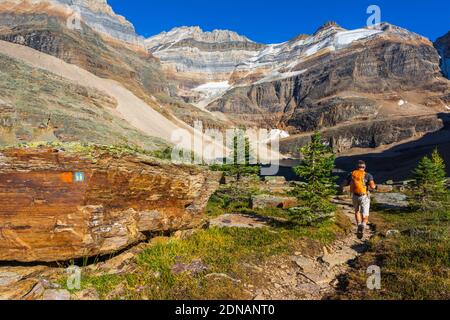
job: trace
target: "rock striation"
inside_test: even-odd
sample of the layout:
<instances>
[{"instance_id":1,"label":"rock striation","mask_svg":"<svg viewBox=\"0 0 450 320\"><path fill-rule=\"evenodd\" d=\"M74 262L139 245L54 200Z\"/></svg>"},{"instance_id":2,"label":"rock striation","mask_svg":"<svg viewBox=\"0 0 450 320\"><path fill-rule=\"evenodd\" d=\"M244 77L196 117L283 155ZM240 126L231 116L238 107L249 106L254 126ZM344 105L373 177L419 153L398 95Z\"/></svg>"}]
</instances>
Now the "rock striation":
<instances>
[{"instance_id":1,"label":"rock striation","mask_svg":"<svg viewBox=\"0 0 450 320\"><path fill-rule=\"evenodd\" d=\"M183 73L182 77L178 74L178 78L184 78L184 86L192 88L194 84L204 83L210 81L216 81L228 79L236 66L246 60L255 56L264 46L253 41L232 31L226 30L215 30L211 32L205 32L199 27L182 27L175 28L168 32L164 32L145 40L145 45L152 54L159 58L169 73Z\"/></svg>"},{"instance_id":2,"label":"rock striation","mask_svg":"<svg viewBox=\"0 0 450 320\"><path fill-rule=\"evenodd\" d=\"M439 57L431 42L417 35L400 28L385 24L381 30L362 29L353 31L347 31L332 24L318 30L313 36L273 47L260 54L257 60L242 65L237 68L249 72L259 66L273 69L267 73L255 72L237 80L238 85L232 87L219 98L209 104L207 108L212 111L235 115L240 118L267 123L271 126L282 125L291 128L291 133L310 131L336 125L345 121L376 117L384 106L389 109L390 115L396 111L407 114L413 110L404 112L395 106L408 91L421 90L424 94L415 103L423 106L422 112L427 113L426 103L433 101L444 112L450 83L440 76Z\"/></svg>"},{"instance_id":3,"label":"rock striation","mask_svg":"<svg viewBox=\"0 0 450 320\"><path fill-rule=\"evenodd\" d=\"M322 135L324 139L337 153L344 154L350 150L359 148L364 149L373 149L403 141L419 138L430 132L436 132L446 127L450 124L450 117L443 117L442 119L435 115L428 115L424 116L402 117L397 118L353 123L327 128L322 130ZM280 151L284 154L289 154L298 157L298 153L299 147L310 143L312 133L303 133L305 134L294 135L280 141Z\"/></svg>"},{"instance_id":4,"label":"rock striation","mask_svg":"<svg viewBox=\"0 0 450 320\"><path fill-rule=\"evenodd\" d=\"M220 175L196 167L178 166L143 156L114 156L108 153L73 153L50 149L8 149L0 153L0 261L40 262L63 261L85 257L110 254L121 250L146 238L148 234L156 232L169 232L197 227L203 223L203 212L210 195L218 188Z\"/></svg>"},{"instance_id":5,"label":"rock striation","mask_svg":"<svg viewBox=\"0 0 450 320\"><path fill-rule=\"evenodd\" d=\"M116 14L106 0L30 0L26 1L22 0L0 0L0 8L3 10L9 9L10 12L16 14L20 12L25 12L37 14L50 10L54 12L58 11L62 14L66 15L68 25L72 23L75 27L78 22L75 21L78 17L90 27L96 31L114 39L138 46L143 46L143 38L138 36L135 31L134 26L122 16Z\"/></svg>"},{"instance_id":6,"label":"rock striation","mask_svg":"<svg viewBox=\"0 0 450 320\"><path fill-rule=\"evenodd\" d=\"M437 43L442 59L430 40L405 29L386 23L381 24L378 29L366 28L347 30L334 23L327 23L311 35L300 35L289 41L278 44L257 44L247 38L228 31L203 32L199 27L177 28L145 40L149 51L160 58L168 71L172 67L179 83L179 95L189 97L189 101L217 115L225 116L230 122L241 125L277 128L288 132L295 137L287 141L302 140L302 135L317 130L322 130L339 133L334 142L338 149L375 146L401 141L442 127L438 114L450 112L450 83L442 77L440 61L445 75L445 36ZM341 128L349 128L354 138L350 138ZM384 126L391 129L385 131L378 129Z\"/></svg>"},{"instance_id":7,"label":"rock striation","mask_svg":"<svg viewBox=\"0 0 450 320\"><path fill-rule=\"evenodd\" d=\"M443 73L446 78L450 79L450 32L447 33L447 34L440 38L435 42L435 46L439 53L441 58L441 68Z\"/></svg>"}]
</instances>

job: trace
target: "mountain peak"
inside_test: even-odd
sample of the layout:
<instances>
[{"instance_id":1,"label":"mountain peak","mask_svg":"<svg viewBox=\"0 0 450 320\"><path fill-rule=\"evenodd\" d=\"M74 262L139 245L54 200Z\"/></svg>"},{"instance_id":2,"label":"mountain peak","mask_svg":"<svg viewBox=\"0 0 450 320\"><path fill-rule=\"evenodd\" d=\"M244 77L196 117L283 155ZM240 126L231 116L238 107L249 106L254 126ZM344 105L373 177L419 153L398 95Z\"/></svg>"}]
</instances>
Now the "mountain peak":
<instances>
[{"instance_id":1,"label":"mountain peak","mask_svg":"<svg viewBox=\"0 0 450 320\"><path fill-rule=\"evenodd\" d=\"M143 46L142 39L136 33L133 25L124 17L115 13L111 6L108 4L107 0L0 0L1 10L5 12L17 13L18 12L32 12L36 13L44 12L52 15L54 10L63 10L64 13L70 15L78 13L84 23L96 31L111 38L134 45Z\"/></svg>"},{"instance_id":2,"label":"mountain peak","mask_svg":"<svg viewBox=\"0 0 450 320\"><path fill-rule=\"evenodd\" d=\"M152 47L152 44L171 43L175 43L187 39L192 39L200 42L213 43L238 42L254 42L244 36L240 35L234 31L226 30L221 30L217 29L212 31L203 31L201 27L197 26L183 26L181 27L176 27L171 30L167 32L163 32L157 35L151 37L146 40L146 45Z\"/></svg>"},{"instance_id":3,"label":"mountain peak","mask_svg":"<svg viewBox=\"0 0 450 320\"><path fill-rule=\"evenodd\" d=\"M328 21L317 29L316 33L330 29L337 30L343 30L343 29L337 22L333 21Z\"/></svg>"}]
</instances>

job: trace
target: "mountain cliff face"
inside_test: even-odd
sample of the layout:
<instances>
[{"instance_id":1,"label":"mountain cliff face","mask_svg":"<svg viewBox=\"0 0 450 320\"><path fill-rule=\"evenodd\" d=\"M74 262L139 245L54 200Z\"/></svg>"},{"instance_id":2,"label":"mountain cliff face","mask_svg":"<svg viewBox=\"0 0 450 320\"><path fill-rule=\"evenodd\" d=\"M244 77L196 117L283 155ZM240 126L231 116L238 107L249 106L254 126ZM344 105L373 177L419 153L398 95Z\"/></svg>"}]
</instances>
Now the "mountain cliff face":
<instances>
[{"instance_id":1,"label":"mountain cliff face","mask_svg":"<svg viewBox=\"0 0 450 320\"><path fill-rule=\"evenodd\" d=\"M342 136L341 148L370 147L393 139L380 138L380 130L356 130L363 125L376 123L397 128L404 118L409 130L391 135L399 141L417 136L442 126L438 114L450 112L450 96L449 81L441 75L448 74L448 36L441 38L434 46L428 39L404 29L384 23L377 29L346 30L335 23L327 23L311 35L300 35L289 41L277 44L260 44L234 32L225 30L205 32L198 27L180 27L145 40L145 49L130 23L124 18L115 14L105 0L64 0L40 1L0 0L0 39L33 48L80 67L99 77L117 81L149 106L171 120L181 120L190 125L200 119L206 128L224 128L237 125L280 129L300 138L316 130L343 132L338 128L352 126L351 132L361 132L360 142L346 143L347 136ZM79 13L81 20L81 30L71 28L67 21ZM415 125L413 119L422 119L435 117L428 127L418 120ZM143 122L135 115L132 121Z\"/></svg>"},{"instance_id":2,"label":"mountain cliff face","mask_svg":"<svg viewBox=\"0 0 450 320\"><path fill-rule=\"evenodd\" d=\"M143 49L109 36L105 37L90 26L91 25L98 29L99 22L96 27L92 22L89 26L85 20L81 19L81 29L73 29L68 26L67 21L73 12L70 8L48 2L40 1L29 2L23 1L12 2L0 0L0 40L11 42L24 45L59 58L69 63L77 65L101 77L113 79L118 81L141 97L170 90L170 85L165 82L165 78L161 72L159 62ZM91 8L92 12L98 12L99 17L112 13L107 7L97 6L105 1L89 1L84 4L92 3L98 5Z\"/></svg>"},{"instance_id":3,"label":"mountain cliff face","mask_svg":"<svg viewBox=\"0 0 450 320\"><path fill-rule=\"evenodd\" d=\"M106 34L116 39L140 46L143 46L143 38L138 36L135 31L134 26L122 16L116 14L108 4L106 0L54 0L60 3L71 6L73 8L78 8L82 18L86 23L88 25L96 31L102 33Z\"/></svg>"},{"instance_id":4,"label":"mountain cliff face","mask_svg":"<svg viewBox=\"0 0 450 320\"><path fill-rule=\"evenodd\" d=\"M413 119L404 122L409 126L405 133L393 135L395 139L379 138L380 130L364 131L359 143L341 143L342 148L379 146L388 140L403 140L442 127L443 123L436 118L437 113L450 111L450 84L441 74L439 54L428 39L404 29L385 23L377 29L346 30L335 23L327 23L310 36L302 35L282 44L262 45L238 57L233 72L228 64L226 69L203 60L193 61L190 54L199 52L199 46L192 45L198 41L188 32L180 34L181 30L174 30L170 41L164 41L168 36L162 35L151 38L150 51L181 72L196 72L196 82L204 82L189 92L198 94L192 101L212 112L226 115L234 123L284 129L294 136L318 130L336 129L340 126L367 124L375 122L394 121L396 128L403 118ZM214 53L218 62L218 55L229 57L233 50L217 40ZM437 121L430 121L427 129L421 124L413 124L415 118L433 115ZM207 71L202 79L199 65L203 66ZM218 75L214 81L210 73Z\"/></svg>"},{"instance_id":5,"label":"mountain cliff face","mask_svg":"<svg viewBox=\"0 0 450 320\"><path fill-rule=\"evenodd\" d=\"M236 73L245 70L248 75L244 77L232 76L237 85L208 106L209 110L236 114L254 120L257 116L276 113L280 116L272 121L271 125L283 124L291 127L295 131L308 131L317 129L321 126L331 126L343 121L366 117L375 116L383 105L389 104L389 100L395 101L395 93L400 97L396 102L411 100L406 97L402 99L400 94L417 89L424 89L424 96L413 102L419 105L425 103L426 98L433 97L438 107L441 103L441 111L445 110L445 101L438 101L446 98L440 89L448 90L448 82L439 77L439 57L430 42L423 38L401 29L386 25L382 31L368 30L344 31L340 28L333 26L319 30L313 37L271 48L263 53L254 61L238 66ZM263 117L262 122L266 122L267 118Z\"/></svg>"},{"instance_id":6,"label":"mountain cliff face","mask_svg":"<svg viewBox=\"0 0 450 320\"><path fill-rule=\"evenodd\" d=\"M444 75L446 77L450 80L450 32L444 36L440 38L435 42L435 46L439 53L441 57L441 68Z\"/></svg>"},{"instance_id":7,"label":"mountain cliff face","mask_svg":"<svg viewBox=\"0 0 450 320\"><path fill-rule=\"evenodd\" d=\"M205 32L198 27L181 27L160 34L145 40L146 46L151 53L160 59L166 69L167 73L176 79L182 79L182 85L188 88L210 81L215 81L228 80L237 65L255 56L264 45L256 43L243 36L231 31L225 30L215 30L211 32Z\"/></svg>"},{"instance_id":8,"label":"mountain cliff face","mask_svg":"<svg viewBox=\"0 0 450 320\"><path fill-rule=\"evenodd\" d=\"M68 25L76 23L71 18L79 17L91 28L96 31L114 39L138 46L143 46L143 38L139 37L136 33L133 25L122 16L116 14L108 4L106 0L33 0L29 1L17 0L0 0L0 11L9 11L13 14L23 13L26 12L35 14L51 10L66 16Z\"/></svg>"}]
</instances>

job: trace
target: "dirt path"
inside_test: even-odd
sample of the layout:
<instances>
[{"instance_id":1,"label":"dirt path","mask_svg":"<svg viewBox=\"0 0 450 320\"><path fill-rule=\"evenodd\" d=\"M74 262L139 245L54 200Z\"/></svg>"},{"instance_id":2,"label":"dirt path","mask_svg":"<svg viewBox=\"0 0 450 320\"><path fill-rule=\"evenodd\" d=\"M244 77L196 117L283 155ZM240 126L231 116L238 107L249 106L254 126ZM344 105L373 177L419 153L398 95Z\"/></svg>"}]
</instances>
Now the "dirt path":
<instances>
[{"instance_id":1,"label":"dirt path","mask_svg":"<svg viewBox=\"0 0 450 320\"><path fill-rule=\"evenodd\" d=\"M367 242L373 235L373 231L368 231L363 240L358 240L354 232L322 248L322 254L315 256L306 256L304 250L282 258L275 257L262 264L244 264L243 266L251 277L247 284L243 284L248 298L256 300L322 300L334 295L341 284L341 280L350 270L350 263L367 250ZM7 266L0 268L0 297L6 299L42 299L42 295L49 299L70 299L70 293L55 285L57 279L66 272L65 269L40 266L33 267L25 266L10 267ZM131 273L135 272L135 260L137 255L148 247L148 244L141 244L115 257L88 267L90 271L98 275L109 274ZM265 220L260 217L245 215L226 215L212 220L212 225L220 227L260 228L266 227ZM338 199L337 204L349 219L354 220L352 208L348 199ZM84 300L98 299L98 295L94 289L87 289L89 295L85 296L86 289L71 298ZM233 279L225 274L212 274L216 277L224 277L241 284L241 280Z\"/></svg>"},{"instance_id":2,"label":"dirt path","mask_svg":"<svg viewBox=\"0 0 450 320\"><path fill-rule=\"evenodd\" d=\"M342 276L349 272L350 264L359 256L367 251L367 242L373 235L373 231L368 230L365 235L364 239L358 241L356 234L352 233L344 238L337 241L331 245L325 246L321 255L314 257L308 257L299 252L282 260L270 261L263 265L253 266L247 266L262 276L261 287L247 286L247 290L253 295L255 300L321 300L333 294L337 289L340 284L340 280ZM353 209L349 200L338 199L337 203L340 208L353 223L355 232L356 232L356 224L354 217Z\"/></svg>"}]
</instances>

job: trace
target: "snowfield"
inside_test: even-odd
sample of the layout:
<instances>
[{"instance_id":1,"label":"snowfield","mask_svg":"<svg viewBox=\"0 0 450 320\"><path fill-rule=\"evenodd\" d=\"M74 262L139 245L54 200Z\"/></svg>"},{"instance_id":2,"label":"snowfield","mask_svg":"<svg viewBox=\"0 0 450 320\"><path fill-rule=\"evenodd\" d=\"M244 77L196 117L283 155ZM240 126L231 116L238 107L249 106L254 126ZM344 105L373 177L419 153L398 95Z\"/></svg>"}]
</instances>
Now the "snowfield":
<instances>
[{"instance_id":1,"label":"snowfield","mask_svg":"<svg viewBox=\"0 0 450 320\"><path fill-rule=\"evenodd\" d=\"M269 82L286 79L295 77L296 76L300 75L306 72L306 68L305 70L290 72L281 73L277 70L274 71L270 73L265 77L262 79L256 82L255 84L259 84Z\"/></svg>"},{"instance_id":2,"label":"snowfield","mask_svg":"<svg viewBox=\"0 0 450 320\"><path fill-rule=\"evenodd\" d=\"M272 80L283 79L276 72L285 67L289 68L294 67L304 59L314 55L322 50L335 51L346 48L354 42L372 37L384 31L363 28L354 30L347 30L340 28L337 29L333 28L318 33L305 39L298 40L293 42L287 42L275 44L269 44L255 56L243 62L237 66L237 70L246 70L250 71L259 68L265 68L272 69L271 73L267 75L265 79L258 81L260 83ZM290 75L286 73L286 77L298 75L299 74ZM291 61L288 66L286 61Z\"/></svg>"},{"instance_id":3,"label":"snowfield","mask_svg":"<svg viewBox=\"0 0 450 320\"><path fill-rule=\"evenodd\" d=\"M338 32L335 38L336 43L339 48L347 46L351 44L352 42L371 37L372 36L383 32L379 30L365 29L357 29L355 30Z\"/></svg>"},{"instance_id":4,"label":"snowfield","mask_svg":"<svg viewBox=\"0 0 450 320\"><path fill-rule=\"evenodd\" d=\"M211 82L203 84L193 89L193 91L198 92L204 94L206 98L211 98L219 96L228 90L231 86L228 81L224 81L222 82Z\"/></svg>"},{"instance_id":5,"label":"snowfield","mask_svg":"<svg viewBox=\"0 0 450 320\"><path fill-rule=\"evenodd\" d=\"M269 132L269 138L266 140L262 142L264 143L268 143L273 141L278 140L284 139L290 137L290 135L288 132L278 129L274 129Z\"/></svg>"}]
</instances>

